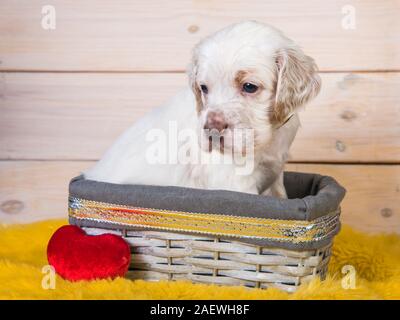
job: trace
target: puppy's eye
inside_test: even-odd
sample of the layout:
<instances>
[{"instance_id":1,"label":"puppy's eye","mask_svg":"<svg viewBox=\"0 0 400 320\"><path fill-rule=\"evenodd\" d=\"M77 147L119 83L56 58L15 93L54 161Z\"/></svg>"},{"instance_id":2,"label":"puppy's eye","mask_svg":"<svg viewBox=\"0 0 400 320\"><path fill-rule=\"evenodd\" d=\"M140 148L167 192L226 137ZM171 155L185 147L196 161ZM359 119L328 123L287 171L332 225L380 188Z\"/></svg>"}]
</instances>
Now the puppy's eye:
<instances>
[{"instance_id":1,"label":"puppy's eye","mask_svg":"<svg viewBox=\"0 0 400 320\"><path fill-rule=\"evenodd\" d=\"M254 93L258 90L258 86L255 85L251 83L244 83L242 89L244 92L249 93Z\"/></svg>"},{"instance_id":2,"label":"puppy's eye","mask_svg":"<svg viewBox=\"0 0 400 320\"><path fill-rule=\"evenodd\" d=\"M200 85L200 87L201 90L204 94L208 94L208 87L205 85L204 84Z\"/></svg>"}]
</instances>

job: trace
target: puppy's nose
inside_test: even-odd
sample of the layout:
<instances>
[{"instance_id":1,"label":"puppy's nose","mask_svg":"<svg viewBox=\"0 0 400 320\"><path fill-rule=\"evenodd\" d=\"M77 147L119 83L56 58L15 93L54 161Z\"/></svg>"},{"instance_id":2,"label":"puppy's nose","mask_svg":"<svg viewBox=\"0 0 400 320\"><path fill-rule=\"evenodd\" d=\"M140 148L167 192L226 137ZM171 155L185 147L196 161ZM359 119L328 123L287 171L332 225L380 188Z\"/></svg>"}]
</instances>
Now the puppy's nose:
<instances>
[{"instance_id":1,"label":"puppy's nose","mask_svg":"<svg viewBox=\"0 0 400 320\"><path fill-rule=\"evenodd\" d=\"M228 128L228 124L225 120L223 113L221 112L209 111L211 112L208 112L204 128L210 130L215 129L220 132L224 131L223 130Z\"/></svg>"}]
</instances>

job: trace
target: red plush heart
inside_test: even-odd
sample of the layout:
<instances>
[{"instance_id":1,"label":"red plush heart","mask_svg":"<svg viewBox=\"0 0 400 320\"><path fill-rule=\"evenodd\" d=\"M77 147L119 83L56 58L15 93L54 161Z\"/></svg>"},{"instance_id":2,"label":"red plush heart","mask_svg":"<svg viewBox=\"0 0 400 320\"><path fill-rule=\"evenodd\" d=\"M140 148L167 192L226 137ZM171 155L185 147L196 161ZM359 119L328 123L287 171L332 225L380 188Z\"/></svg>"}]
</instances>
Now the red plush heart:
<instances>
[{"instance_id":1,"label":"red plush heart","mask_svg":"<svg viewBox=\"0 0 400 320\"><path fill-rule=\"evenodd\" d=\"M130 250L129 246L121 237L111 234L104 234L95 236L87 235L81 228L71 225L66 225L58 229L53 235L48 243L47 254L49 264L53 266L58 274L65 279L73 281L110 278L114 278L120 276L124 276L128 269L130 262Z\"/></svg>"}]
</instances>

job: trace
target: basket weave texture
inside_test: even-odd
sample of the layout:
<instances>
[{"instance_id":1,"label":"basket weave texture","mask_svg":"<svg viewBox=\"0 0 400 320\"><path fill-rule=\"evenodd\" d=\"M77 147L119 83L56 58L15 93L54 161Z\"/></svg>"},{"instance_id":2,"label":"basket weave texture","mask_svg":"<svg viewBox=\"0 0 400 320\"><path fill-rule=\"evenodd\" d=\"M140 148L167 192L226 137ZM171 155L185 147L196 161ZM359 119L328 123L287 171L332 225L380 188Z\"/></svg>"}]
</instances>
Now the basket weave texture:
<instances>
[{"instance_id":1,"label":"basket weave texture","mask_svg":"<svg viewBox=\"0 0 400 320\"><path fill-rule=\"evenodd\" d=\"M113 233L121 236L130 244L132 255L131 265L127 277L132 279L157 280L189 280L193 282L226 285L243 285L248 287L265 288L274 287L290 292L294 292L298 286L311 280L316 277L325 278L328 264L331 253L331 244L320 249L299 251L253 245L236 241L221 240L217 237L202 237L175 233L151 231L114 230L89 227L85 229L88 234L95 235L105 233Z\"/></svg>"}]
</instances>

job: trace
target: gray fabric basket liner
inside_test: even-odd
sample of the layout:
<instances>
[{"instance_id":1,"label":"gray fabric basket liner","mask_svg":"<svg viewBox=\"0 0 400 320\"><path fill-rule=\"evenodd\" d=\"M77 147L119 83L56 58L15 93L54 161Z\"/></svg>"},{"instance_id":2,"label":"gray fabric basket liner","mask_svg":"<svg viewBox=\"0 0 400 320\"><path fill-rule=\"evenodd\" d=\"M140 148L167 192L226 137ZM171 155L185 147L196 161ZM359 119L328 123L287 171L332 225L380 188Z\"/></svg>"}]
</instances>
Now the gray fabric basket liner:
<instances>
[{"instance_id":1,"label":"gray fabric basket liner","mask_svg":"<svg viewBox=\"0 0 400 320\"><path fill-rule=\"evenodd\" d=\"M289 172L284 173L284 183L289 199L279 199L273 197L221 190L209 190L168 186L138 185L123 185L86 180L82 175L72 179L69 186L69 196L89 200L129 206L180 211L264 218L292 220L303 220L310 221L331 213L338 208L345 194L345 189L336 182L333 178L316 174ZM264 246L271 246L297 250L304 250L320 248L330 243L333 237L340 229L339 223L336 230L330 237L320 241L297 243L229 237L225 240L234 240ZM85 227L94 227L116 229L121 229L121 226L106 222L98 222L70 217L70 223ZM139 230L143 228L128 226L124 229L133 230Z\"/></svg>"}]
</instances>

